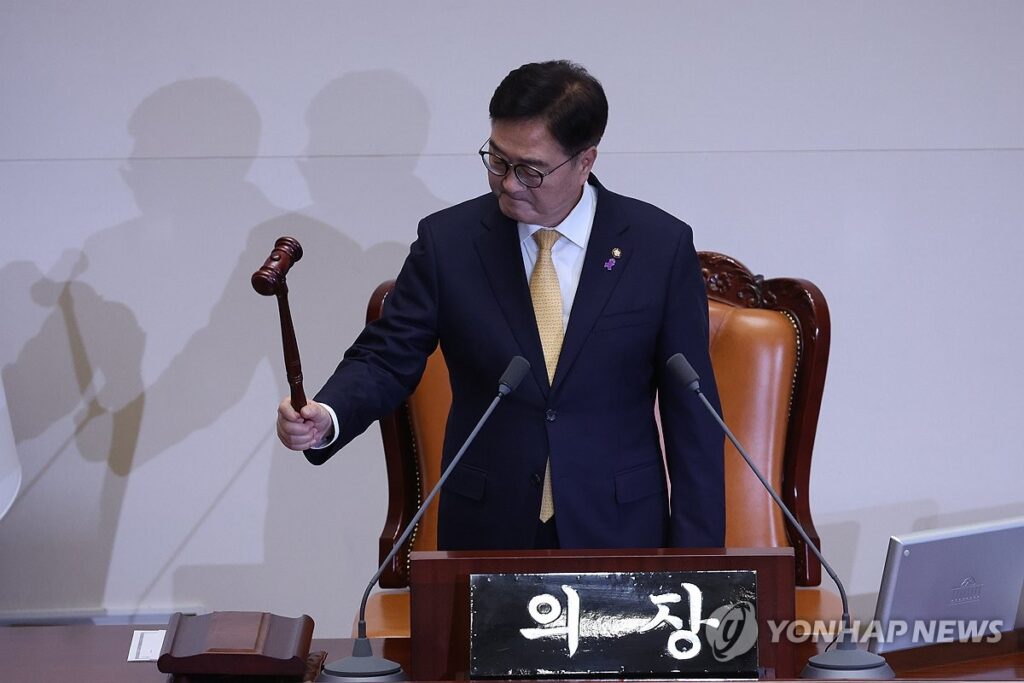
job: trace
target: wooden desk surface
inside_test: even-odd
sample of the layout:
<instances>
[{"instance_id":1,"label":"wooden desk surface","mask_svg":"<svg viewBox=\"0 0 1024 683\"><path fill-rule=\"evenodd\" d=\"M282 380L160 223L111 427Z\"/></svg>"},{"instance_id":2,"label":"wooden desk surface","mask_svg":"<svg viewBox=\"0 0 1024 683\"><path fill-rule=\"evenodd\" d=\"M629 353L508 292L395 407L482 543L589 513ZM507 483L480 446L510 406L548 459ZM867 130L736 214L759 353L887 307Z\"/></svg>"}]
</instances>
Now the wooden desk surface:
<instances>
[{"instance_id":1,"label":"wooden desk surface","mask_svg":"<svg viewBox=\"0 0 1024 683\"><path fill-rule=\"evenodd\" d=\"M0 681L7 683L33 683L67 681L78 683L167 683L169 677L158 670L155 662L128 662L127 658L134 630L161 629L166 625L136 625L114 626L73 625L69 626L46 626L0 627ZM351 639L313 639L312 650L327 650L329 660L351 654ZM393 643L376 643L390 658L408 657L408 644L404 639Z\"/></svg>"},{"instance_id":2,"label":"wooden desk surface","mask_svg":"<svg viewBox=\"0 0 1024 683\"><path fill-rule=\"evenodd\" d=\"M158 671L155 662L127 662L133 631L163 626L109 626L75 625L60 626L0 627L0 679L6 683L31 683L67 681L78 683L167 683L168 676ZM980 680L1024 680L1024 650L1000 651L990 654L980 650L968 653L963 661L948 661L958 655L919 658L901 662L894 655L890 660L901 679ZM377 652L403 664L409 662L409 644L405 638L374 642ZM328 660L351 654L351 639L314 639L312 649L328 651Z\"/></svg>"}]
</instances>

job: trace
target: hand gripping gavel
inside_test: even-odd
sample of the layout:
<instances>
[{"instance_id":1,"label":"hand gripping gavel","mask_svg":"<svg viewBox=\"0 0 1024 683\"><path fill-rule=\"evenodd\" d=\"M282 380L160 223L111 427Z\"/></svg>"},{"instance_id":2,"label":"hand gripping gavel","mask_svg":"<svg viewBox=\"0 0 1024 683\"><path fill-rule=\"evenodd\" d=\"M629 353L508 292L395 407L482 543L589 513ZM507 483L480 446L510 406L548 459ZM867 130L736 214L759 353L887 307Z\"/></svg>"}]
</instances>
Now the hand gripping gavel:
<instances>
[{"instance_id":1,"label":"hand gripping gavel","mask_svg":"<svg viewBox=\"0 0 1024 683\"><path fill-rule=\"evenodd\" d=\"M300 359L288 302L286 276L293 264L301 259L303 252L301 245L296 239L286 236L278 239L270 255L262 266L251 276L251 283L256 292L265 296L276 295L279 309L285 365L292 407L298 412L307 403L302 384L302 375Z\"/></svg>"}]
</instances>

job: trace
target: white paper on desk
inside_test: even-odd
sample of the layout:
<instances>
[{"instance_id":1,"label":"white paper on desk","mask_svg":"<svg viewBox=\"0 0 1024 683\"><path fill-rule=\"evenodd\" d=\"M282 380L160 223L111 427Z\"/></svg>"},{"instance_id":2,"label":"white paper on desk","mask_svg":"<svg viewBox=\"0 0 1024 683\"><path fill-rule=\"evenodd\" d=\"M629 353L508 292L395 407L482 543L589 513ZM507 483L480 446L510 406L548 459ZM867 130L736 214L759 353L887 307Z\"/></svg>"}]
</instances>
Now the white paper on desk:
<instances>
[{"instance_id":1,"label":"white paper on desk","mask_svg":"<svg viewBox=\"0 0 1024 683\"><path fill-rule=\"evenodd\" d=\"M135 630L133 636L130 651L128 655L127 661L155 661L159 658L166 630Z\"/></svg>"}]
</instances>

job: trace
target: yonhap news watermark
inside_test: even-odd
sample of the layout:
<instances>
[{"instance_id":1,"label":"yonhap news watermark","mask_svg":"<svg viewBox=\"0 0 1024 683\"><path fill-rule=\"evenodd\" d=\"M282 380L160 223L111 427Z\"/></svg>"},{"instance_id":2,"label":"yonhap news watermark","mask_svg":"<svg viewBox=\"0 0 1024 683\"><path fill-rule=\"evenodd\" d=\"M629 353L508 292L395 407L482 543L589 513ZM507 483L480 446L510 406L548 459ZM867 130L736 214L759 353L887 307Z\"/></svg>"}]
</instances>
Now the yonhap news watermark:
<instances>
[{"instance_id":1,"label":"yonhap news watermark","mask_svg":"<svg viewBox=\"0 0 1024 683\"><path fill-rule=\"evenodd\" d=\"M1003 620L973 620L943 619L939 620L890 620L886 622L853 620L844 636L862 644L902 642L906 645L924 645L970 641L992 643L1000 641L1007 628ZM758 636L759 627L751 605L743 603L721 607L709 616L708 622L717 624L707 626L708 636L716 659L725 660L738 656L752 647ZM798 619L781 621L765 620L771 643L787 642L791 643L828 642L836 639L844 630L841 620L807 620Z\"/></svg>"},{"instance_id":2,"label":"yonhap news watermark","mask_svg":"<svg viewBox=\"0 0 1024 683\"><path fill-rule=\"evenodd\" d=\"M898 639L903 639L920 645L969 641L995 643L1002 638L1006 623L1001 620L972 620L942 619L938 620L891 620L885 623L875 620L867 621L855 620L850 623L850 631L855 641L860 643L879 642L894 642ZM795 643L834 639L842 630L843 623L838 620L798 620L777 622L770 620L766 622L773 644L784 640Z\"/></svg>"},{"instance_id":3,"label":"yonhap news watermark","mask_svg":"<svg viewBox=\"0 0 1024 683\"><path fill-rule=\"evenodd\" d=\"M1000 641L1007 628L1003 620L975 620L942 619L938 620L889 620L889 622L853 620L845 637L863 644L874 642L885 643L901 642L922 645L970 641L992 643ZM709 629L709 639L713 644L716 656L734 657L751 646L757 637L759 627L751 609L741 604L723 607L710 616L717 617L718 625ZM768 620L763 623L768 628L771 643L787 642L794 643L833 641L844 630L841 620Z\"/></svg>"}]
</instances>

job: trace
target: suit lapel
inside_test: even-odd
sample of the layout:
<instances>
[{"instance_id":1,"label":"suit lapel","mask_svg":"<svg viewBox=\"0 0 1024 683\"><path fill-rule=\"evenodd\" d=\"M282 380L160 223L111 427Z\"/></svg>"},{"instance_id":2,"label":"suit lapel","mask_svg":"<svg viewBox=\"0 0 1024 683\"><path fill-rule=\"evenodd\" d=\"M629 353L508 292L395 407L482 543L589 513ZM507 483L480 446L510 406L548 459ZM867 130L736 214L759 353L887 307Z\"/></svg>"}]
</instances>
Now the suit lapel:
<instances>
[{"instance_id":1,"label":"suit lapel","mask_svg":"<svg viewBox=\"0 0 1024 683\"><path fill-rule=\"evenodd\" d=\"M483 218L484 229L474 242L496 301L505 316L514 337L523 355L531 363L531 372L545 397L549 391L549 384L544 364L543 353L523 264L516 223L502 214L495 203L493 210Z\"/></svg>"},{"instance_id":2,"label":"suit lapel","mask_svg":"<svg viewBox=\"0 0 1024 683\"><path fill-rule=\"evenodd\" d=\"M593 179L598 189L597 207L581 273L559 359L553 386L555 390L570 370L593 326L627 267L634 249L628 229L628 222L619 210L616 198ZM619 250L620 256L616 258L612 254L615 249Z\"/></svg>"}]
</instances>

